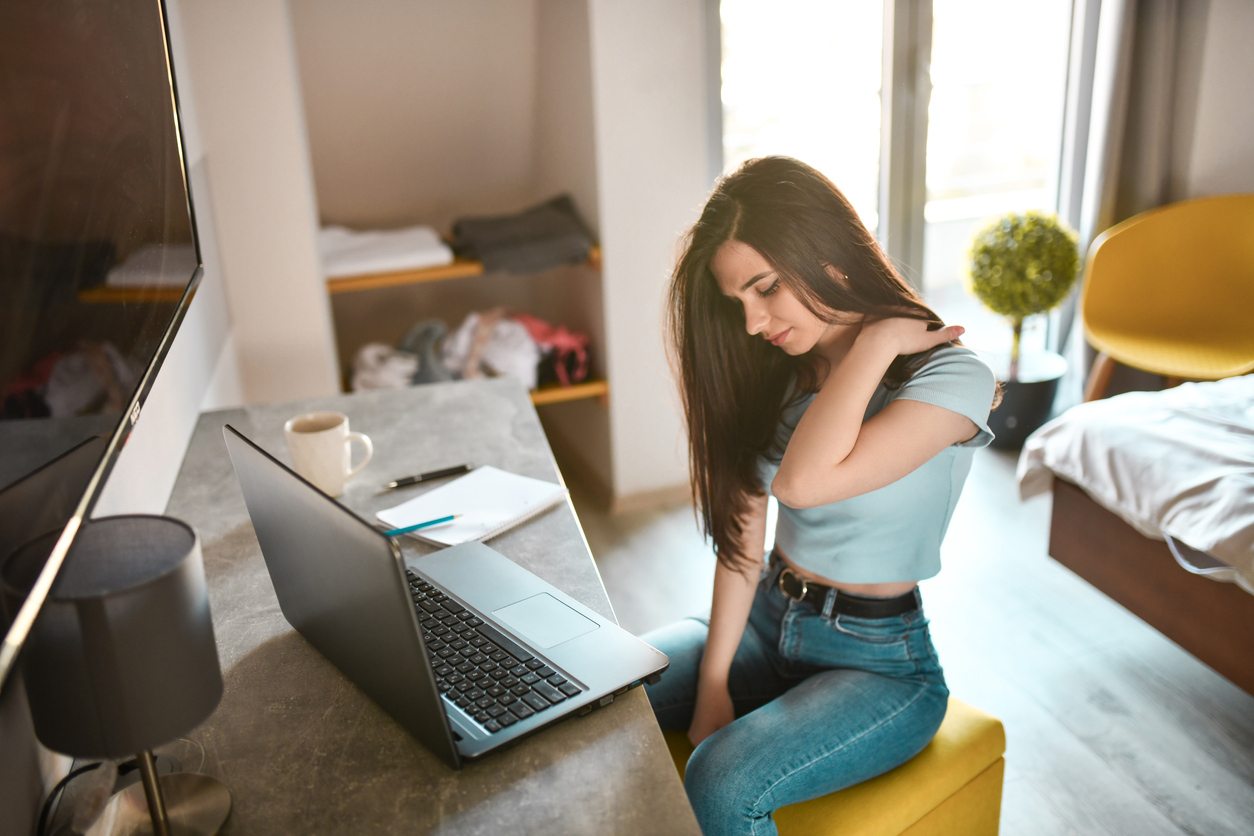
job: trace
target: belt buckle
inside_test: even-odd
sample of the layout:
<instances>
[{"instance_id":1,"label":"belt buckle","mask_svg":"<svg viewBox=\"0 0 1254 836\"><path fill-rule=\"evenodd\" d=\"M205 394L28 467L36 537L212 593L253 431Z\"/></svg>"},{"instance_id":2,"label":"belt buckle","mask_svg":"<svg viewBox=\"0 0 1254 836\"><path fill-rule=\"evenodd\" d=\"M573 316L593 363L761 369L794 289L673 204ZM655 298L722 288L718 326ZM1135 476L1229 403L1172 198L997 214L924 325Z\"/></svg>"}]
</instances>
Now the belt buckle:
<instances>
[{"instance_id":1,"label":"belt buckle","mask_svg":"<svg viewBox=\"0 0 1254 836\"><path fill-rule=\"evenodd\" d=\"M790 568L786 567L781 572L778 579L778 586L785 596L797 603L803 602L809 590L807 580L797 575ZM800 582L800 591L796 596L791 592L785 582L786 576L791 576L794 580Z\"/></svg>"}]
</instances>

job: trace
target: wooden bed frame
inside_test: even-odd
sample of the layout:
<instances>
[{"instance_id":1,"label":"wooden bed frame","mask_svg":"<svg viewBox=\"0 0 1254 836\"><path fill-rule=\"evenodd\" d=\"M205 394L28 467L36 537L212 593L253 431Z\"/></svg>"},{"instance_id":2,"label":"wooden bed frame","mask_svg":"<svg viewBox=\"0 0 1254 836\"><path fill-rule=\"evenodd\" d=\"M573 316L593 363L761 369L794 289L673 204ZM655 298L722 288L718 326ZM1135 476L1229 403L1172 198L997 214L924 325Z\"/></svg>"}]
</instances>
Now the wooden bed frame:
<instances>
[{"instance_id":1,"label":"wooden bed frame","mask_svg":"<svg viewBox=\"0 0 1254 836\"><path fill-rule=\"evenodd\" d=\"M1234 584L1220 582L1189 573L1177 563L1166 543L1146 538L1113 513L1094 502L1081 488L1056 477L1048 554L1247 692L1254 695L1254 597Z\"/></svg>"}]
</instances>

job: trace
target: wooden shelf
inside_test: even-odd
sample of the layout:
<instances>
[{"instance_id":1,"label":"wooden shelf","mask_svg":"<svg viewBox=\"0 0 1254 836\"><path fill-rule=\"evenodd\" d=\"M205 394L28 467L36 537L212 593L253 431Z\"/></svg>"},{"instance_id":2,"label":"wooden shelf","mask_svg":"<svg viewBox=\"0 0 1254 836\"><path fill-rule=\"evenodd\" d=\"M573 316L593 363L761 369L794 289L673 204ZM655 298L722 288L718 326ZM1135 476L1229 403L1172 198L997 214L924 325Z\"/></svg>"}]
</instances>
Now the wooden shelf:
<instances>
[{"instance_id":1,"label":"wooden shelf","mask_svg":"<svg viewBox=\"0 0 1254 836\"><path fill-rule=\"evenodd\" d=\"M485 273L483 264L478 261L457 257L452 263L423 269L340 277L327 279L328 292L333 295L343 293L400 286L470 277ZM598 270L602 261L599 247L594 246L591 250L585 264Z\"/></svg>"},{"instance_id":2,"label":"wooden shelf","mask_svg":"<svg viewBox=\"0 0 1254 836\"><path fill-rule=\"evenodd\" d=\"M595 397L601 398L603 401L608 398L609 390L608 380L594 380L566 387L555 384L545 386L529 394L533 403L537 406Z\"/></svg>"},{"instance_id":3,"label":"wooden shelf","mask_svg":"<svg viewBox=\"0 0 1254 836\"><path fill-rule=\"evenodd\" d=\"M78 300L85 303L141 303L146 302L179 303L185 291L185 286L169 286L155 287L147 286L125 287L110 287L103 285L79 291L77 295Z\"/></svg>"},{"instance_id":4,"label":"wooden shelf","mask_svg":"<svg viewBox=\"0 0 1254 836\"><path fill-rule=\"evenodd\" d=\"M483 264L475 260L457 257L449 264L421 269L330 278L326 281L328 293L332 295L368 290L397 287L477 276L486 272ZM533 404L538 406L599 397L603 404L608 401L609 386L606 380L591 380L566 387L555 384L549 384L529 394ZM584 264L593 269L599 269L601 265L601 248L593 246Z\"/></svg>"}]
</instances>

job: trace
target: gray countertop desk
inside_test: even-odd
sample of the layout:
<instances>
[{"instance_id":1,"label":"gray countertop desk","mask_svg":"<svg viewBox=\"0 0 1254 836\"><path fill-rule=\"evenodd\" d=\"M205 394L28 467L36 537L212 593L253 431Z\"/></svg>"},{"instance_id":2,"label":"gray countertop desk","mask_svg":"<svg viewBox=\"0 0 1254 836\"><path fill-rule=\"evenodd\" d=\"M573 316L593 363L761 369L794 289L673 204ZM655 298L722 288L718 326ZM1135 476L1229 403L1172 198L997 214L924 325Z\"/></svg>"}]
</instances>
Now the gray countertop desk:
<instances>
[{"instance_id":1,"label":"gray countertop desk","mask_svg":"<svg viewBox=\"0 0 1254 836\"><path fill-rule=\"evenodd\" d=\"M203 771L222 780L233 794L233 809L223 833L700 834L643 691L635 688L606 708L558 724L455 772L438 761L292 630L281 614L223 442L222 425L229 422L284 462L290 462L281 429L286 418L309 411L332 410L348 414L351 429L369 434L375 449L373 461L351 481L341 501L370 521L374 512L430 489L422 485L379 495L379 486L391 479L461 462L484 464L551 481L560 479L537 416L524 390L508 380L490 380L323 398L202 414L166 512L193 524L201 538L226 693L214 714L188 737L206 749ZM491 546L608 618L614 615L570 501L493 541ZM431 548L403 537L405 553L424 554Z\"/></svg>"}]
</instances>

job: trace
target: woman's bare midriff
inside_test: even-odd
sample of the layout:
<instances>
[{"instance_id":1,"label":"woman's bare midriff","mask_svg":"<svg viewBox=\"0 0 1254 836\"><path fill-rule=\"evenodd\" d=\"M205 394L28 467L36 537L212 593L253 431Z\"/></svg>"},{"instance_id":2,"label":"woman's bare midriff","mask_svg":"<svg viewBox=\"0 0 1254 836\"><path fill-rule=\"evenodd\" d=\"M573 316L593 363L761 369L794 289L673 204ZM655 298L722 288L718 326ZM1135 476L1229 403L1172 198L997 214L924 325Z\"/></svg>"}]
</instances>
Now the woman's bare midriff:
<instances>
[{"instance_id":1,"label":"woman's bare midriff","mask_svg":"<svg viewBox=\"0 0 1254 836\"><path fill-rule=\"evenodd\" d=\"M828 579L820 575L798 567L777 547L775 551L791 570L798 576L808 581L833 587L852 594L877 597L895 597L912 591L918 584L912 581L860 584L839 582Z\"/></svg>"}]
</instances>

